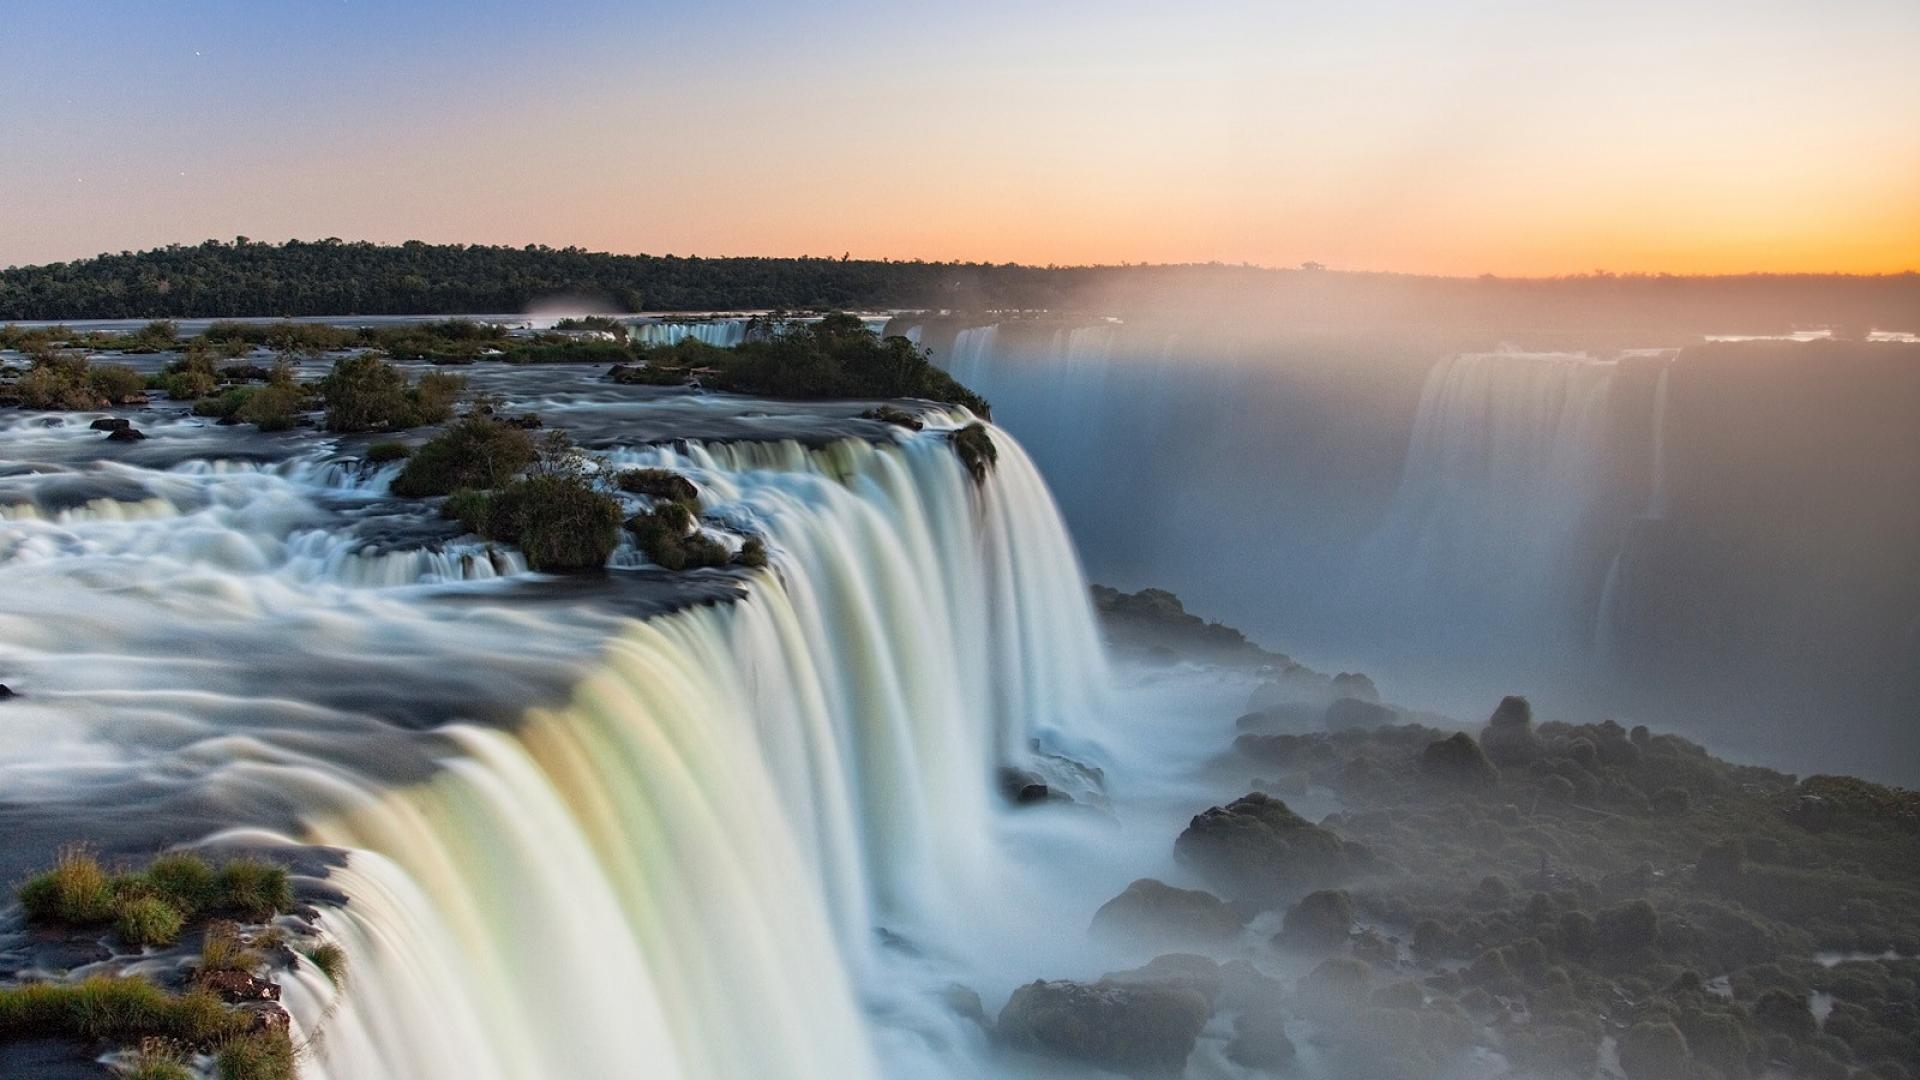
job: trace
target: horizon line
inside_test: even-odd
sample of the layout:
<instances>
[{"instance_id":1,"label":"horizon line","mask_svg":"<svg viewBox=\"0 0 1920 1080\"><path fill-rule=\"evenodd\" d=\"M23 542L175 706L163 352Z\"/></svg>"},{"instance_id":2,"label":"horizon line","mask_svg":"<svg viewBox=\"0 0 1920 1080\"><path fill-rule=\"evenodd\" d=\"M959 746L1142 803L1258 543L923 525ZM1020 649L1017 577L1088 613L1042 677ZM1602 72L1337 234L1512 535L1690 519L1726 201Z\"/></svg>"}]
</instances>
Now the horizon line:
<instances>
[{"instance_id":1,"label":"horizon line","mask_svg":"<svg viewBox=\"0 0 1920 1080\"><path fill-rule=\"evenodd\" d=\"M0 274L209 247L353 246L396 249L411 246L576 252L590 256L687 261L801 261L938 266L981 269L1017 269L1063 272L1218 269L1280 274L1316 273L1466 282L1484 281L1531 282L1586 281L1623 279L1704 280L1780 278L1884 279L1920 276L1920 264L1903 269L1871 272L1824 270L1752 270L1717 273L1688 273L1658 270L1611 270L1603 267L1545 275L1509 275L1488 271L1475 274L1451 274L1335 267L1311 259L1292 265L1224 261L1047 263L907 257L838 255L686 254L596 249L579 245L523 244L420 240L388 241L327 237L308 239L262 240L240 235L228 241L216 238L113 251L44 262L4 265Z\"/></svg>"}]
</instances>

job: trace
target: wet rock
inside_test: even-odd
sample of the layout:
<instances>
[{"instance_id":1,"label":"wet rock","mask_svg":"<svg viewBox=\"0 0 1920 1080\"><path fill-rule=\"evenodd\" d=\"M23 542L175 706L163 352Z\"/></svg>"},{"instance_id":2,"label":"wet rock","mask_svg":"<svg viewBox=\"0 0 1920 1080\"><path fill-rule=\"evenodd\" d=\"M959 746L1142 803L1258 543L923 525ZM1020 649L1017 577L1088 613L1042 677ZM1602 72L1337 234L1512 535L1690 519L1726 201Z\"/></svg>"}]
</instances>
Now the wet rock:
<instances>
[{"instance_id":1,"label":"wet rock","mask_svg":"<svg viewBox=\"0 0 1920 1080\"><path fill-rule=\"evenodd\" d=\"M278 984L270 980L259 978L247 972L230 970L217 970L200 973L195 981L232 1005L250 1002L272 1002L280 1000L281 990Z\"/></svg>"},{"instance_id":2,"label":"wet rock","mask_svg":"<svg viewBox=\"0 0 1920 1080\"><path fill-rule=\"evenodd\" d=\"M916 416L903 410L889 406L881 406L858 414L859 418L898 426L914 431L921 431L924 425Z\"/></svg>"},{"instance_id":3,"label":"wet rock","mask_svg":"<svg viewBox=\"0 0 1920 1080\"><path fill-rule=\"evenodd\" d=\"M1172 953L1159 956L1138 968L1104 974L1099 981L1100 985L1153 986L1194 992L1206 999L1210 1011L1220 1000L1225 984L1221 965L1209 957L1187 953Z\"/></svg>"},{"instance_id":4,"label":"wet rock","mask_svg":"<svg viewBox=\"0 0 1920 1080\"><path fill-rule=\"evenodd\" d=\"M1234 1019L1234 1036L1226 1048L1226 1056L1232 1061L1246 1068L1274 1072L1289 1066L1298 1051L1286 1031L1284 1015L1279 1009L1268 1008L1241 1013Z\"/></svg>"},{"instance_id":5,"label":"wet rock","mask_svg":"<svg viewBox=\"0 0 1920 1080\"><path fill-rule=\"evenodd\" d=\"M1275 945L1305 951L1327 951L1346 944L1352 931L1354 908L1348 893L1338 890L1321 890L1308 894L1285 913L1282 930L1273 938Z\"/></svg>"},{"instance_id":6,"label":"wet rock","mask_svg":"<svg viewBox=\"0 0 1920 1080\"><path fill-rule=\"evenodd\" d=\"M131 423L128 419L117 417L106 417L94 420L90 425L91 430L106 432L125 430L131 427Z\"/></svg>"},{"instance_id":7,"label":"wet rock","mask_svg":"<svg viewBox=\"0 0 1920 1080\"><path fill-rule=\"evenodd\" d=\"M1484 788L1493 786L1498 780L1498 772L1476 742L1464 731L1430 744L1423 750L1420 759L1421 770L1429 777L1447 784L1470 788Z\"/></svg>"},{"instance_id":8,"label":"wet rock","mask_svg":"<svg viewBox=\"0 0 1920 1080\"><path fill-rule=\"evenodd\" d=\"M1500 766L1527 764L1541 756L1542 747L1534 731L1530 703L1525 697L1511 695L1503 698L1490 717L1480 736L1480 744L1489 760Z\"/></svg>"},{"instance_id":9,"label":"wet rock","mask_svg":"<svg viewBox=\"0 0 1920 1080\"><path fill-rule=\"evenodd\" d=\"M18 696L14 691L4 684L0 684L0 701L2 701Z\"/></svg>"},{"instance_id":10,"label":"wet rock","mask_svg":"<svg viewBox=\"0 0 1920 1080\"><path fill-rule=\"evenodd\" d=\"M1144 1080L1179 1077L1211 1010L1204 996L1194 991L1149 985L1090 984L1062 981L1038 981L1016 989L998 1017L997 1028L1000 1039L1013 1049L1071 1060Z\"/></svg>"},{"instance_id":11,"label":"wet rock","mask_svg":"<svg viewBox=\"0 0 1920 1080\"><path fill-rule=\"evenodd\" d=\"M1333 677L1332 684L1335 693L1343 697L1371 703L1380 703L1380 697L1377 687L1366 674L1341 672Z\"/></svg>"},{"instance_id":12,"label":"wet rock","mask_svg":"<svg viewBox=\"0 0 1920 1080\"><path fill-rule=\"evenodd\" d=\"M106 441L120 443L141 441L147 438L146 434L130 426L114 430L108 433Z\"/></svg>"},{"instance_id":13,"label":"wet rock","mask_svg":"<svg viewBox=\"0 0 1920 1080\"><path fill-rule=\"evenodd\" d=\"M1220 946L1239 936L1246 921L1236 910L1209 892L1174 887L1153 879L1139 879L1130 884L1123 892L1102 906L1093 917L1090 933L1104 940L1149 949Z\"/></svg>"},{"instance_id":14,"label":"wet rock","mask_svg":"<svg viewBox=\"0 0 1920 1080\"><path fill-rule=\"evenodd\" d=\"M1398 716L1395 710L1387 706L1354 697L1343 697L1336 700L1325 708L1322 719L1326 728L1331 731L1364 730L1392 725L1397 722Z\"/></svg>"},{"instance_id":15,"label":"wet rock","mask_svg":"<svg viewBox=\"0 0 1920 1080\"><path fill-rule=\"evenodd\" d=\"M247 1019L246 1031L253 1034L289 1034L291 1027L291 1018L287 1011L277 1003L265 1002L255 1002L239 1006L239 1010Z\"/></svg>"},{"instance_id":16,"label":"wet rock","mask_svg":"<svg viewBox=\"0 0 1920 1080\"><path fill-rule=\"evenodd\" d=\"M1231 898L1271 899L1287 892L1338 884L1372 865L1372 853L1362 845L1345 842L1338 835L1293 813L1283 801L1254 792L1225 807L1214 807L1195 817L1175 843L1176 856L1225 890Z\"/></svg>"},{"instance_id":17,"label":"wet rock","mask_svg":"<svg viewBox=\"0 0 1920 1080\"><path fill-rule=\"evenodd\" d=\"M953 983L946 988L943 994L944 1001L952 1012L979 1025L984 1029L991 1030L992 1022L986 1013L980 995L970 987L959 983Z\"/></svg>"},{"instance_id":18,"label":"wet rock","mask_svg":"<svg viewBox=\"0 0 1920 1080\"><path fill-rule=\"evenodd\" d=\"M1011 802L1017 805L1031 805L1053 802L1070 803L1074 800L1065 793L1055 789L1040 775L1029 770L1006 767L999 771L998 779L1002 794Z\"/></svg>"}]
</instances>

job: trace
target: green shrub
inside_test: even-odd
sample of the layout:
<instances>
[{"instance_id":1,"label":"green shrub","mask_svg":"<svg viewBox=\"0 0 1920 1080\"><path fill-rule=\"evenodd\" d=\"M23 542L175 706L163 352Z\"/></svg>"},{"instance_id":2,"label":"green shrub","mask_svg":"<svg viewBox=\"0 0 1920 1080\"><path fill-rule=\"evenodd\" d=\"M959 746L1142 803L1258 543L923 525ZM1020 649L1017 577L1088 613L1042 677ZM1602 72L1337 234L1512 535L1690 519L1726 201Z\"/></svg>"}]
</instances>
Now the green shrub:
<instances>
[{"instance_id":1,"label":"green shrub","mask_svg":"<svg viewBox=\"0 0 1920 1080\"><path fill-rule=\"evenodd\" d=\"M469 532L485 536L488 531L488 516L491 498L488 492L471 489L461 489L452 493L441 507L442 516L459 522Z\"/></svg>"},{"instance_id":2,"label":"green shrub","mask_svg":"<svg viewBox=\"0 0 1920 1080\"><path fill-rule=\"evenodd\" d=\"M603 568L617 543L621 507L614 497L594 490L583 478L564 476L534 476L516 482L498 491L487 503L485 536L520 546L532 570L558 572Z\"/></svg>"},{"instance_id":3,"label":"green shrub","mask_svg":"<svg viewBox=\"0 0 1920 1080\"><path fill-rule=\"evenodd\" d=\"M402 429L447 421L466 386L464 378L434 371L423 375L417 384L409 385L404 373L369 352L339 359L319 386L325 406L327 430L338 432L355 432Z\"/></svg>"},{"instance_id":4,"label":"green shrub","mask_svg":"<svg viewBox=\"0 0 1920 1080\"><path fill-rule=\"evenodd\" d=\"M37 983L0 987L0 1042L22 1038L68 1038L116 1043L154 1037L170 1039L202 1047L240 1034L248 1021L240 1013L226 1008L213 994L198 990L171 996L148 981L136 977L96 976L74 984Z\"/></svg>"},{"instance_id":5,"label":"green shrub","mask_svg":"<svg viewBox=\"0 0 1920 1080\"><path fill-rule=\"evenodd\" d=\"M443 423L452 417L454 407L466 391L467 380L463 377L441 372L429 372L420 376L411 393L413 406L412 421L416 426Z\"/></svg>"},{"instance_id":6,"label":"green shrub","mask_svg":"<svg viewBox=\"0 0 1920 1080\"><path fill-rule=\"evenodd\" d=\"M220 912L255 921L262 921L293 906L291 885L285 868L258 860L240 859L222 865L215 878L216 907Z\"/></svg>"},{"instance_id":7,"label":"green shrub","mask_svg":"<svg viewBox=\"0 0 1920 1080\"><path fill-rule=\"evenodd\" d=\"M324 942L315 946L304 955L331 981L337 984L343 981L347 970L347 954L341 946L333 942Z\"/></svg>"},{"instance_id":8,"label":"green shrub","mask_svg":"<svg viewBox=\"0 0 1920 1080\"><path fill-rule=\"evenodd\" d=\"M414 452L404 469L395 477L390 490L403 497L421 497L450 494L461 488L482 489L501 487L534 462L536 455L533 443L524 431L507 424L483 418L464 418Z\"/></svg>"},{"instance_id":9,"label":"green shrub","mask_svg":"<svg viewBox=\"0 0 1920 1080\"><path fill-rule=\"evenodd\" d=\"M260 391L258 387L233 387L216 396L199 400L191 410L195 415L223 419L236 419L253 396Z\"/></svg>"},{"instance_id":10,"label":"green shrub","mask_svg":"<svg viewBox=\"0 0 1920 1080\"><path fill-rule=\"evenodd\" d=\"M175 401L191 401L206 397L218 388L218 379L210 373L197 370L184 370L162 374L158 379L158 387Z\"/></svg>"},{"instance_id":11,"label":"green shrub","mask_svg":"<svg viewBox=\"0 0 1920 1080\"><path fill-rule=\"evenodd\" d=\"M88 373L90 383L98 393L112 403L121 404L142 400L147 387L146 378L133 368L123 365L92 365Z\"/></svg>"},{"instance_id":12,"label":"green shrub","mask_svg":"<svg viewBox=\"0 0 1920 1080\"><path fill-rule=\"evenodd\" d=\"M142 876L146 886L191 918L216 904L218 888L215 871L204 859L192 854L174 853L160 856L150 863Z\"/></svg>"},{"instance_id":13,"label":"green shrub","mask_svg":"<svg viewBox=\"0 0 1920 1080\"><path fill-rule=\"evenodd\" d=\"M178 939L184 920L180 911L164 900L154 897L136 897L120 905L115 924L119 936L130 945L141 947L170 944Z\"/></svg>"},{"instance_id":14,"label":"green shrub","mask_svg":"<svg viewBox=\"0 0 1920 1080\"><path fill-rule=\"evenodd\" d=\"M24 408L55 410L82 410L100 408L108 403L104 394L93 384L85 358L54 355L39 360L15 382L15 389Z\"/></svg>"},{"instance_id":15,"label":"green shrub","mask_svg":"<svg viewBox=\"0 0 1920 1080\"><path fill-rule=\"evenodd\" d=\"M294 1048L287 1034L279 1030L254 1033L232 1039L221 1046L215 1056L215 1069L219 1080L293 1080L296 1075Z\"/></svg>"},{"instance_id":16,"label":"green shrub","mask_svg":"<svg viewBox=\"0 0 1920 1080\"><path fill-rule=\"evenodd\" d=\"M384 464L406 459L413 453L412 449L403 443L389 441L376 443L368 447L363 456L365 461L376 464Z\"/></svg>"},{"instance_id":17,"label":"green shrub","mask_svg":"<svg viewBox=\"0 0 1920 1080\"><path fill-rule=\"evenodd\" d=\"M692 503L697 506L699 495L698 488L686 477L670 470L654 468L638 468L621 471L615 479L616 484L622 491L655 499Z\"/></svg>"},{"instance_id":18,"label":"green shrub","mask_svg":"<svg viewBox=\"0 0 1920 1080\"><path fill-rule=\"evenodd\" d=\"M248 945L237 926L231 923L218 923L209 927L203 939L199 968L201 973L220 972L251 972L266 964L266 956Z\"/></svg>"},{"instance_id":19,"label":"green shrub","mask_svg":"<svg viewBox=\"0 0 1920 1080\"><path fill-rule=\"evenodd\" d=\"M684 502L662 501L649 511L637 515L627 521L627 527L648 559L664 569L675 571L727 565L732 557L723 546L698 531L696 513ZM764 564L764 548L758 554Z\"/></svg>"},{"instance_id":20,"label":"green shrub","mask_svg":"<svg viewBox=\"0 0 1920 1080\"><path fill-rule=\"evenodd\" d=\"M287 431L296 425L301 409L302 399L298 391L288 386L269 385L258 389L245 400L235 415L238 420L256 425L261 432Z\"/></svg>"},{"instance_id":21,"label":"green shrub","mask_svg":"<svg viewBox=\"0 0 1920 1080\"><path fill-rule=\"evenodd\" d=\"M30 922L69 926L87 926L105 924L115 915L115 896L109 877L93 857L78 849L61 852L53 869L31 879L20 888L18 896Z\"/></svg>"},{"instance_id":22,"label":"green shrub","mask_svg":"<svg viewBox=\"0 0 1920 1080\"><path fill-rule=\"evenodd\" d=\"M768 564L769 558L763 541L756 537L751 537L745 540L740 550L734 554L732 561L736 565L751 568L762 568Z\"/></svg>"}]
</instances>

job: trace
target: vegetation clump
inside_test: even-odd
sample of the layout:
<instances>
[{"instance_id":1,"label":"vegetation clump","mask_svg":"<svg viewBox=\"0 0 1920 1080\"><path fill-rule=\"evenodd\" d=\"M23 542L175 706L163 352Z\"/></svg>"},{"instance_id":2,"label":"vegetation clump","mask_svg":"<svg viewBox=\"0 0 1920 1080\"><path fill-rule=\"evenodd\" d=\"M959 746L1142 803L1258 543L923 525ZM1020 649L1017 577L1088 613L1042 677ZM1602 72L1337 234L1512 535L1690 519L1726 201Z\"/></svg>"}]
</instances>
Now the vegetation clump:
<instances>
[{"instance_id":1,"label":"vegetation clump","mask_svg":"<svg viewBox=\"0 0 1920 1080\"><path fill-rule=\"evenodd\" d=\"M949 437L952 446L976 483L984 483L987 476L998 460L998 450L984 425L976 422L954 431Z\"/></svg>"},{"instance_id":2,"label":"vegetation clump","mask_svg":"<svg viewBox=\"0 0 1920 1080\"><path fill-rule=\"evenodd\" d=\"M170 854L157 858L143 871L109 874L94 857L79 849L62 852L53 868L29 879L19 888L18 897L30 923L56 927L85 928L112 924L124 941L136 946L163 945L175 941L188 924L217 915L261 921L293 906L291 886L284 868L252 859L237 859L216 867L192 854Z\"/></svg>"},{"instance_id":3,"label":"vegetation clump","mask_svg":"<svg viewBox=\"0 0 1920 1080\"><path fill-rule=\"evenodd\" d=\"M447 495L461 489L491 489L503 486L534 462L537 454L532 439L521 429L492 419L469 417L450 425L447 430L412 453L405 466L391 484L394 493L408 498Z\"/></svg>"},{"instance_id":4,"label":"vegetation clump","mask_svg":"<svg viewBox=\"0 0 1920 1080\"><path fill-rule=\"evenodd\" d=\"M733 558L726 548L699 530L697 509L683 501L661 500L650 510L631 517L626 524L637 545L650 561L667 570L678 571L727 565ZM754 555L764 564L764 547Z\"/></svg>"},{"instance_id":5,"label":"vegetation clump","mask_svg":"<svg viewBox=\"0 0 1920 1080\"><path fill-rule=\"evenodd\" d=\"M698 507L699 489L685 476L670 470L651 468L637 468L622 471L615 478L615 483L622 491L655 499L687 503Z\"/></svg>"},{"instance_id":6,"label":"vegetation clump","mask_svg":"<svg viewBox=\"0 0 1920 1080\"><path fill-rule=\"evenodd\" d=\"M330 373L319 384L326 411L326 429L344 433L402 429L443 422L452 416L454 406L467 387L463 378L438 372L425 373L412 385L401 371L370 352L337 359Z\"/></svg>"},{"instance_id":7,"label":"vegetation clump","mask_svg":"<svg viewBox=\"0 0 1920 1080\"><path fill-rule=\"evenodd\" d=\"M489 492L468 487L453 492L442 512L483 537L521 547L531 569L544 572L568 572L603 568L618 543L621 509L619 500L595 487L580 453L563 432L553 431L532 450L528 475ZM462 423L490 426L482 441L490 444L502 431L526 441L521 431L493 421L471 420ZM408 465L409 472L428 454L425 447Z\"/></svg>"},{"instance_id":8,"label":"vegetation clump","mask_svg":"<svg viewBox=\"0 0 1920 1080\"><path fill-rule=\"evenodd\" d=\"M122 365L91 364L84 356L57 354L38 359L15 381L14 390L23 408L68 411L96 409L125 404L136 404L145 400L146 379L133 369Z\"/></svg>"}]
</instances>

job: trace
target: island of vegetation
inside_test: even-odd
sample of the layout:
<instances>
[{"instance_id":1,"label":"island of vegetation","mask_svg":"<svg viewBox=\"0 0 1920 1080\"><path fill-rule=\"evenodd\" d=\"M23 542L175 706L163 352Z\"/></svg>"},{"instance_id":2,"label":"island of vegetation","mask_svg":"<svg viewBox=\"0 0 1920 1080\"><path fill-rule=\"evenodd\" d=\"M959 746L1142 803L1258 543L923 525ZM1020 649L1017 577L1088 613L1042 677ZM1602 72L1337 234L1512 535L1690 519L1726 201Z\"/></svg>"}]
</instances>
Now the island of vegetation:
<instances>
[{"instance_id":1,"label":"island of vegetation","mask_svg":"<svg viewBox=\"0 0 1920 1080\"><path fill-rule=\"evenodd\" d=\"M338 984L346 975L345 952L319 932L310 907L301 915L286 868L263 860L239 858L217 863L187 851L162 855L141 867L109 868L84 850L72 850L18 888L20 908L32 933L22 973L0 980L0 1042L31 1039L69 1048L75 1065L106 1057L115 1075L136 1080L186 1080L207 1074L222 1080L293 1080L300 1054L274 975L305 963Z\"/></svg>"}]
</instances>

